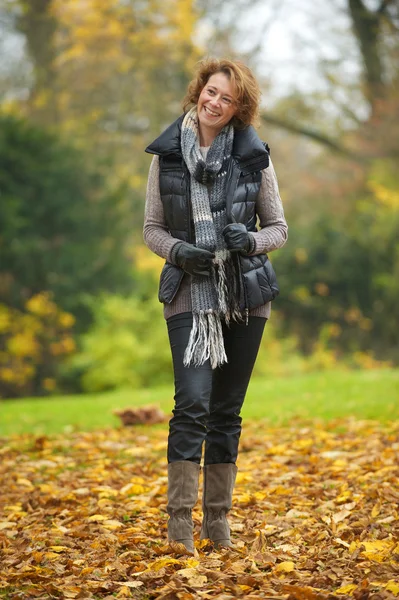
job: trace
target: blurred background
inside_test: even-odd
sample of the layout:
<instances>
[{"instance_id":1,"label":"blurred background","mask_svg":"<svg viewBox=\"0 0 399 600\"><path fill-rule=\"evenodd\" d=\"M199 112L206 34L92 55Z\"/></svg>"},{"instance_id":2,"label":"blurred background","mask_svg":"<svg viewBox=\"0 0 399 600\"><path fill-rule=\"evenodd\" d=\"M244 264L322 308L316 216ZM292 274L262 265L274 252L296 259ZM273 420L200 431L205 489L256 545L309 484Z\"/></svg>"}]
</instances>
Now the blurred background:
<instances>
[{"instance_id":1,"label":"blurred background","mask_svg":"<svg viewBox=\"0 0 399 600\"><path fill-rule=\"evenodd\" d=\"M264 91L259 135L270 145L289 227L288 245L272 255L281 290L268 323L256 369L256 376L294 376L315 371L342 369L383 369L399 365L399 5L390 0L277 0L211 0L0 0L0 397L9 398L151 387L171 382L171 360L161 306L157 299L158 276L163 262L143 246L142 231L147 174L151 158L143 152L147 144L181 114L181 102L197 61L206 56L241 58L253 68Z\"/></svg>"}]
</instances>

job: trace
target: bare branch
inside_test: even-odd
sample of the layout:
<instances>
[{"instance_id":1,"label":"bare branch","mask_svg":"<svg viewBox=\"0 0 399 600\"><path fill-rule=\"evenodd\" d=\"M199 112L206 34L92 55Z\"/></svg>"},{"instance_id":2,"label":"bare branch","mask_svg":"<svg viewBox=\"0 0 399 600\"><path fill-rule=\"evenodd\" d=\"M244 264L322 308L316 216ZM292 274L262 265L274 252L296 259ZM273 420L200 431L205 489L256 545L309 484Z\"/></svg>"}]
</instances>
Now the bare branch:
<instances>
[{"instance_id":1,"label":"bare branch","mask_svg":"<svg viewBox=\"0 0 399 600\"><path fill-rule=\"evenodd\" d=\"M269 114L261 114L261 119L265 122L279 127L285 129L285 130L298 135L304 136L326 147L331 151L335 153L346 157L361 163L365 162L365 158L355 153L341 144L337 141L332 139L320 132L311 128L291 122Z\"/></svg>"},{"instance_id":2,"label":"bare branch","mask_svg":"<svg viewBox=\"0 0 399 600\"><path fill-rule=\"evenodd\" d=\"M386 8L391 4L392 4L392 0L382 0L380 5L376 12L382 14L386 12Z\"/></svg>"}]
</instances>

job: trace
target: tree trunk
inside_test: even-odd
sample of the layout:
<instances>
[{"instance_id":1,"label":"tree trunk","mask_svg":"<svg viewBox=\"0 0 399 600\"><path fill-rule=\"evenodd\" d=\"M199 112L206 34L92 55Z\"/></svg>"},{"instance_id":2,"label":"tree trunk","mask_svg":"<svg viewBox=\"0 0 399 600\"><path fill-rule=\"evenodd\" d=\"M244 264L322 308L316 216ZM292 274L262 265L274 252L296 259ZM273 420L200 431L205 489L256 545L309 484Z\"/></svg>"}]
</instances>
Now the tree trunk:
<instances>
[{"instance_id":1,"label":"tree trunk","mask_svg":"<svg viewBox=\"0 0 399 600\"><path fill-rule=\"evenodd\" d=\"M363 0L348 0L348 6L352 21L353 30L358 41L358 45L364 67L365 93L373 112L379 99L383 98L385 94L384 75L384 69L380 54L379 42L381 23L381 12L372 12L364 5Z\"/></svg>"},{"instance_id":2,"label":"tree trunk","mask_svg":"<svg viewBox=\"0 0 399 600\"><path fill-rule=\"evenodd\" d=\"M57 120L57 109L56 102L49 100L49 96L54 98L56 75L54 64L55 53L53 44L53 40L57 25L56 21L50 14L51 0L26 0L23 4L23 12L17 22L17 28L26 36L27 48L34 66L35 80L29 99L31 116L37 121L44 124L54 124ZM43 104L45 108L41 108L40 97L46 93L46 100Z\"/></svg>"}]
</instances>

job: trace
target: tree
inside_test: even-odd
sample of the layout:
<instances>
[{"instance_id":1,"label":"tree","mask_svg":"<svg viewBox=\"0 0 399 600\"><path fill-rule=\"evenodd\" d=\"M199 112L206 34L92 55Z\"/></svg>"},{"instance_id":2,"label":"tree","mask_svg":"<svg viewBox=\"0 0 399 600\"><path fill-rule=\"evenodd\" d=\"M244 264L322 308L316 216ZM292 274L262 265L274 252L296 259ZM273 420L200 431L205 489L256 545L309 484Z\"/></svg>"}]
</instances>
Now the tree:
<instances>
[{"instance_id":1,"label":"tree","mask_svg":"<svg viewBox=\"0 0 399 600\"><path fill-rule=\"evenodd\" d=\"M192 39L197 16L192 0L172 0L166 3L158 0L115 2L111 0L90 0L84 3L71 0L11 0L9 11L13 15L14 28L25 35L27 54L33 65L34 77L27 101L27 114L42 124L55 124L90 144L95 151L107 149L126 157L137 141L143 142L143 133L157 134L164 123L168 123L179 109L176 100L181 98L199 53Z\"/></svg>"},{"instance_id":2,"label":"tree","mask_svg":"<svg viewBox=\"0 0 399 600\"><path fill-rule=\"evenodd\" d=\"M102 159L112 157L113 170L108 175L116 183L122 179L128 183L127 195L133 212L131 219L133 231L141 230L144 194L149 160L144 150L150 140L157 136L163 128L178 116L181 110L180 103L196 62L201 55L193 40L198 15L193 0L128 0L121 2L110 0L89 0L85 2L70 0L9 0L6 15L8 32L21 32L26 42L26 62L30 61L32 68L31 78L22 93L15 89L14 110L23 111L26 116L41 125L50 126L60 130L93 155ZM8 86L8 98L12 98L12 86Z\"/></svg>"},{"instance_id":3,"label":"tree","mask_svg":"<svg viewBox=\"0 0 399 600\"><path fill-rule=\"evenodd\" d=\"M130 234L129 207L125 200L125 190L123 185L113 189L107 184L103 168L110 169L110 165L89 166L84 154L52 134L32 125L21 119L2 115L0 121L0 302L21 309L29 298L43 291L52 292L57 305L83 318L84 295L96 294L101 290L126 291L133 287L127 251L127 241Z\"/></svg>"},{"instance_id":4,"label":"tree","mask_svg":"<svg viewBox=\"0 0 399 600\"><path fill-rule=\"evenodd\" d=\"M305 93L299 90L294 79L291 93L277 99L272 110L263 111L261 116L263 124L275 126L295 135L300 135L345 158L349 158L361 163L370 156L378 156L385 153L384 147L364 147L359 151L358 140L351 137L354 131L367 135L368 126L374 129L374 122L381 121L391 123L399 104L397 91L399 80L398 64L399 48L399 6L394 0L336 0L334 4L328 5L329 15L325 15L326 7L315 3L301 6L297 11L306 16L307 25L321 34L314 37L316 46L311 48L313 55L319 55L319 77L324 79L324 94L310 89ZM263 46L271 24L279 19L283 6L288 12L291 6L280 1L268 12L260 8L261 2L250 3L251 13L260 15L256 22L245 18L249 5L248 0L234 0L234 10L224 10L221 1L210 2L203 0L200 4L207 15L219 15L210 46L220 47L220 39L224 40L224 48L239 50L243 38L251 40L252 45L246 44L248 59L256 66L269 58L264 53ZM334 48L334 58L325 58L320 51L321 44L328 42L322 35L320 22L323 17L328 26L331 44ZM345 75L345 64L357 62L359 75L353 74L350 81ZM308 40L298 30L298 53L307 48ZM334 18L338 23L344 16L345 24L334 25ZM349 33L352 32L351 43L348 48ZM251 28L251 37L247 34Z\"/></svg>"}]
</instances>

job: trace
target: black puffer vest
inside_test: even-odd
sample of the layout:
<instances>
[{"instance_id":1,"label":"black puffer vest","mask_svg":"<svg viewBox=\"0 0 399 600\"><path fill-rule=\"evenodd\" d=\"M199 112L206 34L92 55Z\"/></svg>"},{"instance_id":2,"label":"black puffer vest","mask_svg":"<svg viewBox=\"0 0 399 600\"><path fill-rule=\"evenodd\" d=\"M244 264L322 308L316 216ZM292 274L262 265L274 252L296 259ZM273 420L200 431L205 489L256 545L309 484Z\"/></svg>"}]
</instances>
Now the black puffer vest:
<instances>
[{"instance_id":1,"label":"black puffer vest","mask_svg":"<svg viewBox=\"0 0 399 600\"><path fill-rule=\"evenodd\" d=\"M147 153L160 155L160 192L163 205L166 224L172 236L186 242L195 243L195 237L191 214L190 189L190 175L183 159L180 144L182 122L184 114L173 123L153 142L146 149ZM248 127L243 130L235 130L231 160L228 164L226 201L227 219L229 223L239 222L245 224L248 231L256 231L256 216L255 207L261 184L261 171L269 166L269 148L260 140L253 127ZM242 309L247 311L274 299L279 293L274 272L267 255L247 256L235 253L236 265L241 285L241 293L240 304ZM179 288L184 272L180 267L166 262L161 275L159 293L160 301L166 303L172 302Z\"/></svg>"}]
</instances>

